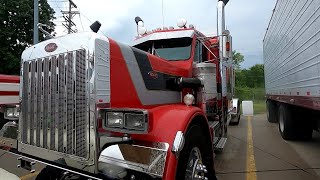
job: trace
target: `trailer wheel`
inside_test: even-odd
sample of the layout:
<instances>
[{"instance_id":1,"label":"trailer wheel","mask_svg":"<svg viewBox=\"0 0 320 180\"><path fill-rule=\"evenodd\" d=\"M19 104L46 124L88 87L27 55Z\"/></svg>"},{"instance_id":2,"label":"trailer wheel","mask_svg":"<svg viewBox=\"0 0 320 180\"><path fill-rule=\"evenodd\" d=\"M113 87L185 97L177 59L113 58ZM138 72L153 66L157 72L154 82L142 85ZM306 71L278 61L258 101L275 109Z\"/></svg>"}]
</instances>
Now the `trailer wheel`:
<instances>
[{"instance_id":1,"label":"trailer wheel","mask_svg":"<svg viewBox=\"0 0 320 180\"><path fill-rule=\"evenodd\" d=\"M296 138L295 133L295 122L292 116L291 107L285 104L281 104L279 110L279 130L281 135L283 139L288 140L293 140Z\"/></svg>"},{"instance_id":2,"label":"trailer wheel","mask_svg":"<svg viewBox=\"0 0 320 180\"><path fill-rule=\"evenodd\" d=\"M213 162L213 152L211 148L209 148L213 146L205 140L208 138L204 135L203 130L197 125L192 125L187 131L185 138L185 142L184 147L180 153L178 163L176 174L176 179L193 179L197 176L206 177L206 178L216 180Z\"/></svg>"},{"instance_id":3,"label":"trailer wheel","mask_svg":"<svg viewBox=\"0 0 320 180\"><path fill-rule=\"evenodd\" d=\"M266 101L267 109L267 120L272 123L278 122L278 112L276 103L273 102L269 100Z\"/></svg>"},{"instance_id":4,"label":"trailer wheel","mask_svg":"<svg viewBox=\"0 0 320 180\"><path fill-rule=\"evenodd\" d=\"M313 129L313 125L312 112L308 110L306 110L300 107L296 107L295 112L294 110L295 114L294 117L296 118L295 121L297 124L297 133L299 140L307 141L312 139Z\"/></svg>"}]
</instances>

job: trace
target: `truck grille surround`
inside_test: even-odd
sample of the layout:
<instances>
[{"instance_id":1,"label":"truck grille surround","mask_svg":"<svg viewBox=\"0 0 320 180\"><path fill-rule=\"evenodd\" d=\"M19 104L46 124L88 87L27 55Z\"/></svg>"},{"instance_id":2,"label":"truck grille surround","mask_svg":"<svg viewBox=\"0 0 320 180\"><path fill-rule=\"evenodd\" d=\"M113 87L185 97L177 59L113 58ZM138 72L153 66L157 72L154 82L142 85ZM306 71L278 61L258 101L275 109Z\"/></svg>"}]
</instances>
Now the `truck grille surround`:
<instances>
[{"instance_id":1,"label":"truck grille surround","mask_svg":"<svg viewBox=\"0 0 320 180\"><path fill-rule=\"evenodd\" d=\"M23 73L22 102L21 106L22 114L22 124L21 139L22 143L54 151L85 158L88 156L88 131L89 121L87 115L88 100L86 92L86 50L82 49L70 52L23 62Z\"/></svg>"}]
</instances>

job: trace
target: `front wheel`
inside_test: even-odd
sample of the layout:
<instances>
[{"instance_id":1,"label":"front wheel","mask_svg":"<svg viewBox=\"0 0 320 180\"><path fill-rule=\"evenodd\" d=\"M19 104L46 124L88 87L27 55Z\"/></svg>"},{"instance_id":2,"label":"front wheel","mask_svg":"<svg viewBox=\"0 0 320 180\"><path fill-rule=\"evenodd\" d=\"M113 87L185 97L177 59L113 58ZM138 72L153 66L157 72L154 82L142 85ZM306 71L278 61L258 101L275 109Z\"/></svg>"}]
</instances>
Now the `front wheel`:
<instances>
[{"instance_id":1,"label":"front wheel","mask_svg":"<svg viewBox=\"0 0 320 180\"><path fill-rule=\"evenodd\" d=\"M183 179L187 180L198 179L209 179L216 180L213 161L213 157L212 144L206 140L209 139L206 137L201 129L198 125L192 125L187 131L185 138L185 142L184 147L181 152L179 156L178 165L176 175L176 179Z\"/></svg>"}]
</instances>

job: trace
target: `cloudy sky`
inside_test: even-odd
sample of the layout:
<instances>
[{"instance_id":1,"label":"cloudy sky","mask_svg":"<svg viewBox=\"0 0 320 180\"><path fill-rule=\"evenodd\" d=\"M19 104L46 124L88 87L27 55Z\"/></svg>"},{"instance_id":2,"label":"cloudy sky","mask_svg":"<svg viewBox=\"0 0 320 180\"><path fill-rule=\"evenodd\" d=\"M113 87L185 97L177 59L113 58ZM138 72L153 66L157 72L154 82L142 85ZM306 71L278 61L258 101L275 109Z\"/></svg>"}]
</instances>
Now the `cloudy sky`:
<instances>
[{"instance_id":1,"label":"cloudy sky","mask_svg":"<svg viewBox=\"0 0 320 180\"><path fill-rule=\"evenodd\" d=\"M210 35L216 34L216 10L217 0L122 0L72 0L79 7L73 10L80 12L80 15L75 16L74 20L77 26L77 31L90 31L89 27L91 23L97 20L102 22L101 33L118 41L131 44L136 35L136 26L134 20L135 16L140 16L144 20L146 29L150 30L164 26L172 26L176 27L176 23L177 19L182 17L188 20L188 24L193 24L197 29L205 34ZM230 0L226 7L226 21L227 27L230 31L233 37L233 49L245 55L245 61L242 65L242 68L247 68L258 63L263 63L262 50L262 41L276 2L276 0ZM49 4L53 7L56 12L56 30L59 35L67 33L62 25L62 17L61 10L67 10L68 4L68 0L48 0Z\"/></svg>"}]
</instances>

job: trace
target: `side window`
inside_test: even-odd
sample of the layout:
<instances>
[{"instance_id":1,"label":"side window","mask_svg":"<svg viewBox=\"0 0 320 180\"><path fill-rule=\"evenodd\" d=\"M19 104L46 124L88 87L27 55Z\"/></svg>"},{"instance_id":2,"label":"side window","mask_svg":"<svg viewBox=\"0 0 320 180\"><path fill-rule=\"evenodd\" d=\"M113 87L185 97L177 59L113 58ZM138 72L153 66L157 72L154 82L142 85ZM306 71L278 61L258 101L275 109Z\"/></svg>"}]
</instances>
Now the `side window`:
<instances>
[{"instance_id":1,"label":"side window","mask_svg":"<svg viewBox=\"0 0 320 180\"><path fill-rule=\"evenodd\" d=\"M202 45L200 41L198 40L197 39L195 49L194 62L197 63L202 62Z\"/></svg>"},{"instance_id":2,"label":"side window","mask_svg":"<svg viewBox=\"0 0 320 180\"><path fill-rule=\"evenodd\" d=\"M199 40L197 40L196 43L195 52L194 61L195 63L199 63L203 62L207 60L206 54L207 50Z\"/></svg>"}]
</instances>

